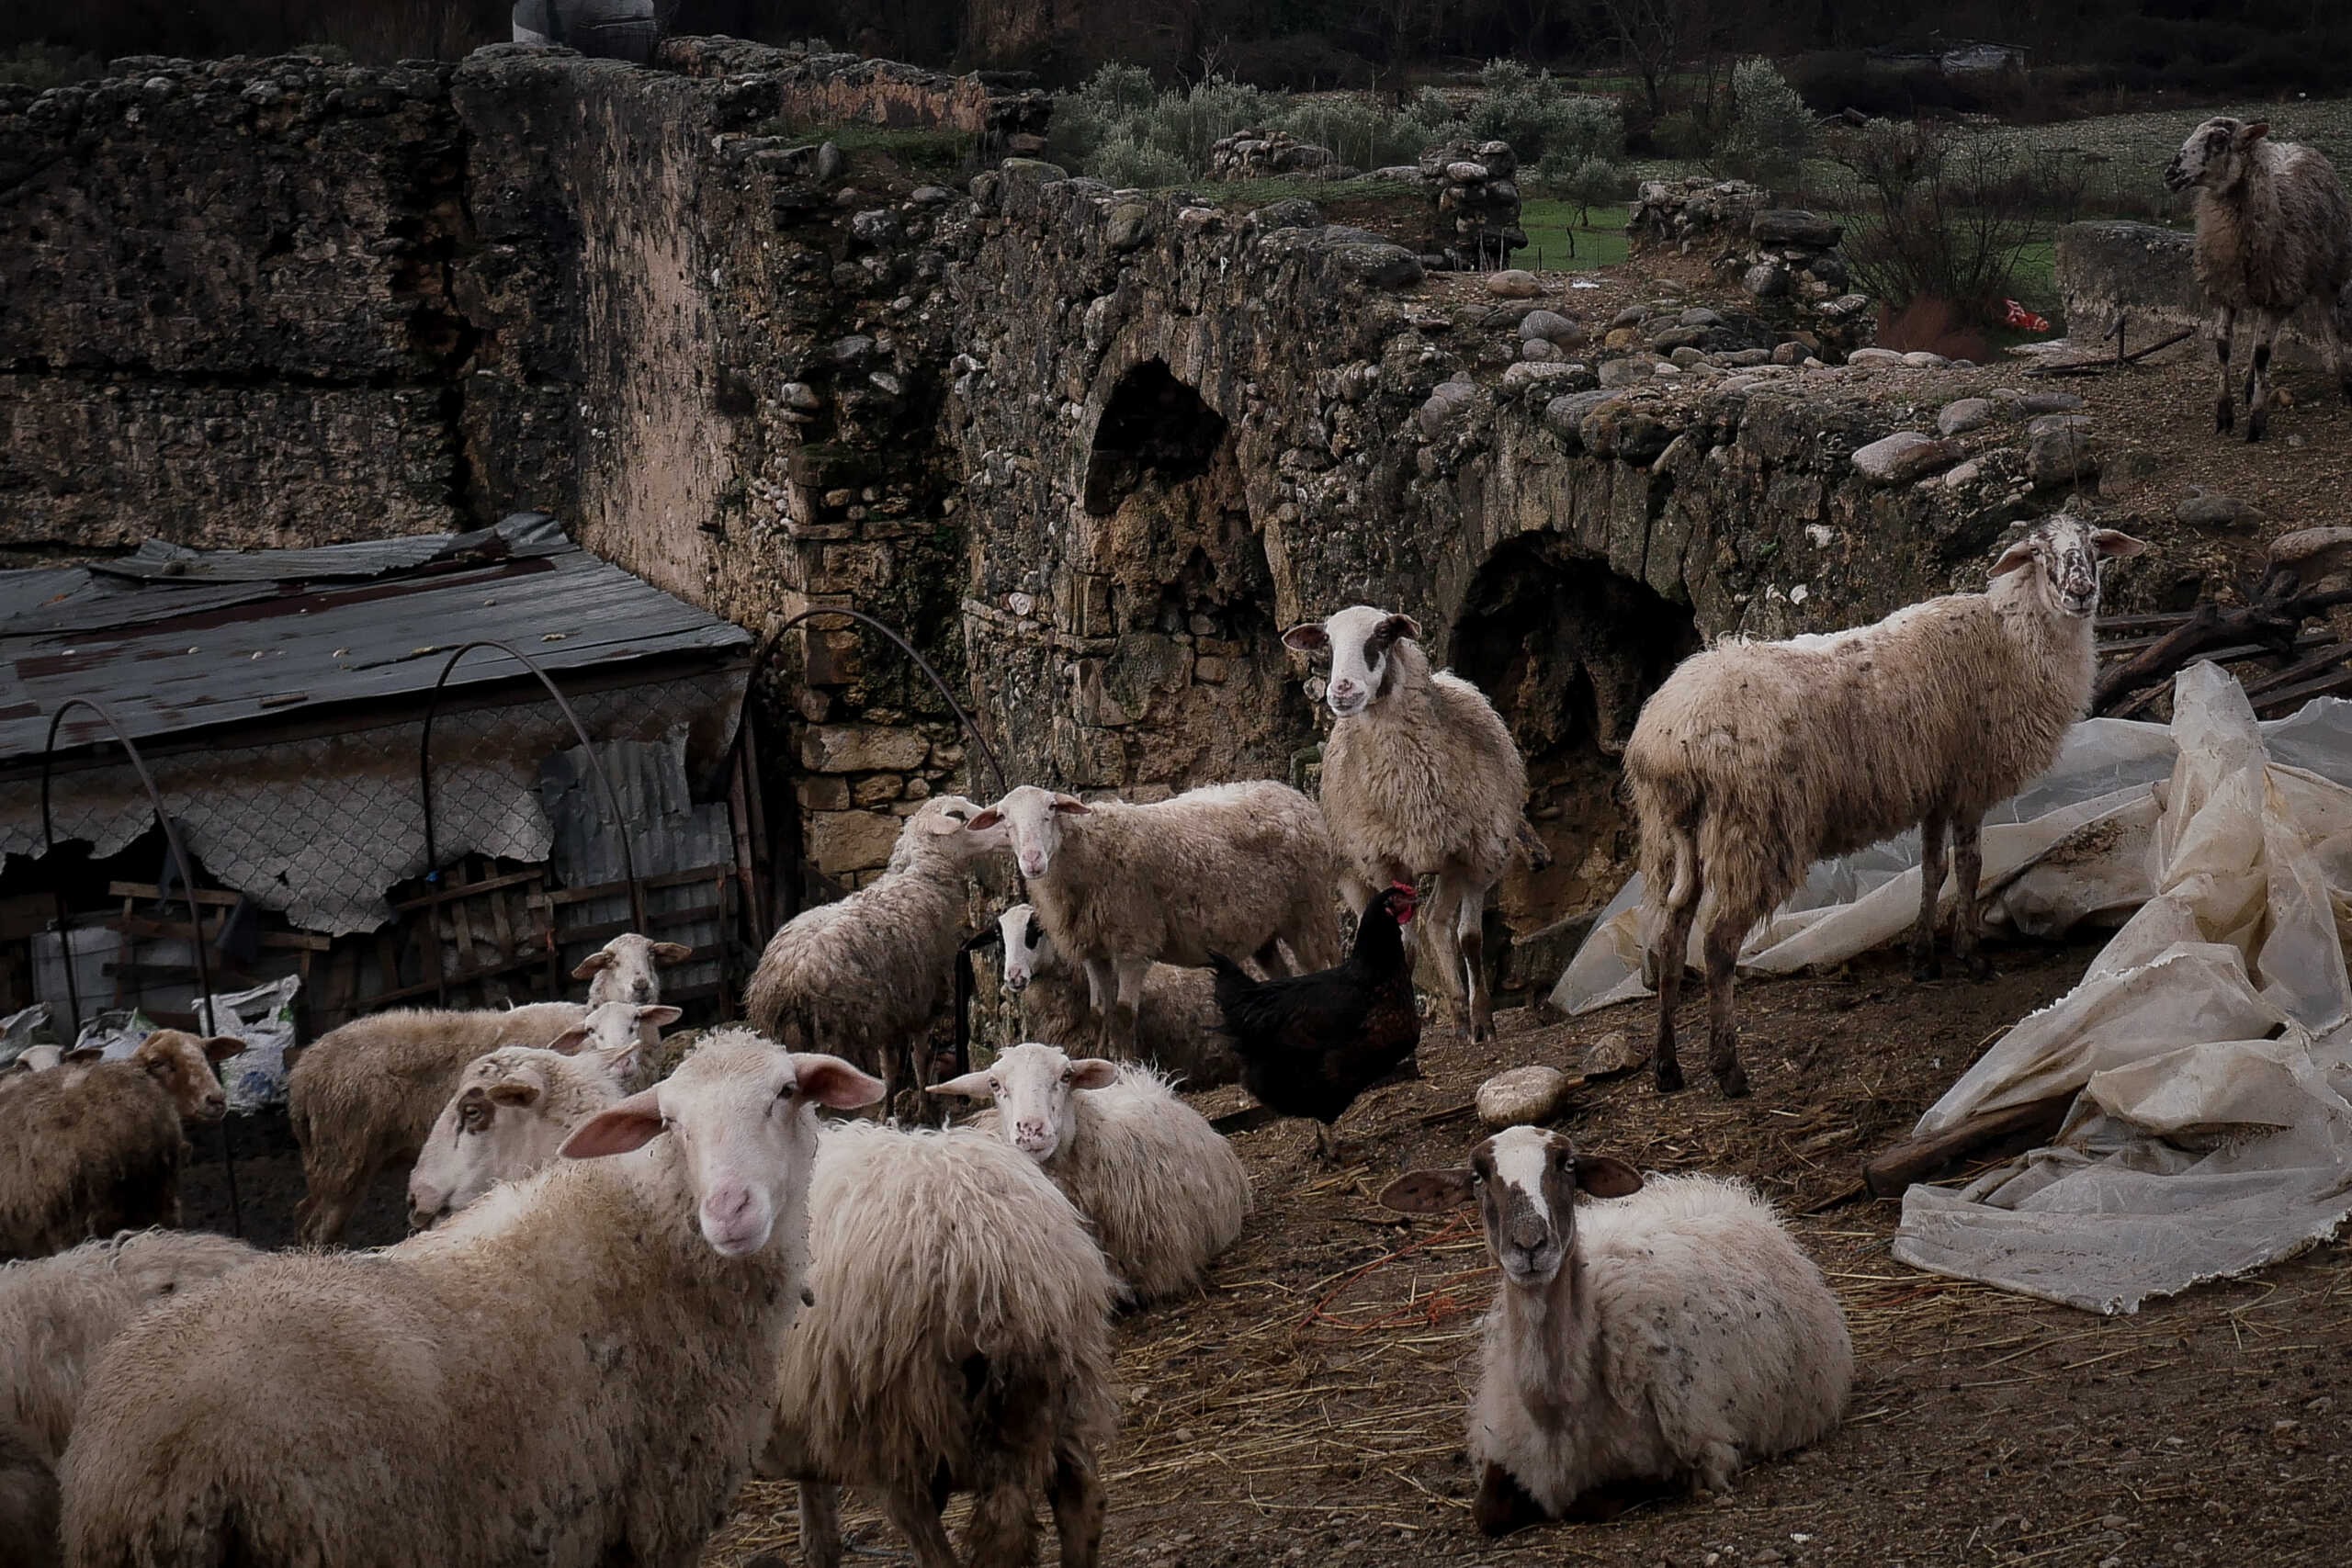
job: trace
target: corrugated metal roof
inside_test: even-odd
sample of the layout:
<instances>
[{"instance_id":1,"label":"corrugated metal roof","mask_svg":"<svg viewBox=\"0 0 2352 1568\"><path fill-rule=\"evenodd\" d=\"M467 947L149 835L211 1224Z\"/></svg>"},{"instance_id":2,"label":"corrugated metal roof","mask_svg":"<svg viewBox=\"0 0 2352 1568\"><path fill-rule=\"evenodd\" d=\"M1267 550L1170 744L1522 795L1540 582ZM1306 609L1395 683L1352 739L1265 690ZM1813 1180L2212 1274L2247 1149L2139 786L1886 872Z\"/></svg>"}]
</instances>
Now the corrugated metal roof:
<instances>
[{"instance_id":1,"label":"corrugated metal roof","mask_svg":"<svg viewBox=\"0 0 2352 1568\"><path fill-rule=\"evenodd\" d=\"M198 552L152 541L134 555L90 567L0 573L0 761L39 755L51 714L71 696L92 697L111 708L138 739L300 715L308 709L421 694L429 689L453 649L480 637L510 641L553 671L576 671L649 658L742 651L750 634L577 548L545 514L521 513L490 530L285 551ZM525 673L496 649L470 654L448 682L451 688L514 680ZM103 739L107 727L79 709L60 732L61 748Z\"/></svg>"}]
</instances>

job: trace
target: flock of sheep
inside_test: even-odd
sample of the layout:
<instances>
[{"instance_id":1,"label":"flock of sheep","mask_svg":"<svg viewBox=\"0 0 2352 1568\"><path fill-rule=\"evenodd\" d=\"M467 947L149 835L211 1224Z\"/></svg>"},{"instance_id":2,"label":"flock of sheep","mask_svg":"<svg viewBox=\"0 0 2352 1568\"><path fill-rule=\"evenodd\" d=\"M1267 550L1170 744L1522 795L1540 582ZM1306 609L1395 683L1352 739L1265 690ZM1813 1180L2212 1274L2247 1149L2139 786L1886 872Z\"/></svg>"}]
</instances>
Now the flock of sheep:
<instances>
[{"instance_id":1,"label":"flock of sheep","mask_svg":"<svg viewBox=\"0 0 2352 1568\"><path fill-rule=\"evenodd\" d=\"M647 1052L678 1011L660 1002L660 969L687 951L629 934L582 964L587 1000L489 1011L386 1012L333 1031L294 1061L288 1089L308 1184L301 1251L266 1257L225 1238L175 1233L182 1122L221 1113L211 1064L241 1043L159 1031L125 1061L40 1060L0 1087L0 1533L32 1564L403 1563L693 1564L749 1474L797 1481L808 1562L839 1563L838 1487L870 1491L925 1568L1032 1561L1046 1496L1067 1568L1097 1562L1105 1512L1099 1458L1113 1431L1112 1314L1191 1293L1244 1226L1251 1194L1239 1159L1159 1069L1217 1071L1216 1004L1196 971L1214 953L1250 957L1266 974L1323 971L1340 959L1333 892L1356 915L1390 883L1434 880L1421 931L1456 1029L1476 1040L1494 1029L1478 916L1522 837L1527 777L1506 726L1475 686L1430 666L1410 617L1359 604L1287 633L1291 649L1327 658L1331 730L1319 803L1272 782L1228 783L1137 806L1021 786L992 805L937 796L910 815L882 877L777 931L747 994L751 1026L712 1030L659 1082ZM1938 598L1849 633L1718 646L1684 662L1643 709L1623 762L1640 831L1659 996L1657 1087L1679 1089L1673 1017L1686 959L1708 980L1708 1064L1725 1095L1747 1092L1731 1003L1738 943L1817 860L1919 825L1927 846L1915 960L1931 969L1950 841L1956 959L1974 969L1982 815L2047 765L2088 700L2100 565L2141 542L2061 514L2006 548L1984 592ZM1725 1490L1742 1465L1820 1439L1841 1418L1852 1354L1837 1299L1770 1208L1735 1180L1644 1175L1544 1129L1509 1128L1450 1168L1400 1176L1381 1201L1405 1213L1477 1204L1501 1279L1467 1427L1482 1529L1606 1514L1638 1483ZM1008 853L1027 897L1003 915L1007 979L1036 1036L967 1076L928 1084L923 1040L958 958L978 863ZM2201 186L2204 209L2305 177L2312 161L2219 120L2194 134L2167 178ZM413 1236L375 1252L333 1249L369 1179L407 1160ZM849 1116L882 1100L910 1060L919 1087L993 1108L944 1132ZM2254 297L2264 321L2250 395L2258 435L2276 299ZM961 1558L941 1522L951 1492L975 1495Z\"/></svg>"}]
</instances>

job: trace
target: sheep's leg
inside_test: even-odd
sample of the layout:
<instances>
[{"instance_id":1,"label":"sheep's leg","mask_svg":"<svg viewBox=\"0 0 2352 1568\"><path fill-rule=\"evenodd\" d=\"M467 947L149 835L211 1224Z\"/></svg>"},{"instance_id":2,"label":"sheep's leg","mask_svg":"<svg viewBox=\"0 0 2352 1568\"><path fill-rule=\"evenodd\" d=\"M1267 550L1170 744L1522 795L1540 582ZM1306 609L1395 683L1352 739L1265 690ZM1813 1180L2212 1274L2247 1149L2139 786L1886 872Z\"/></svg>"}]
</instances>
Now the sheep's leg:
<instances>
[{"instance_id":1,"label":"sheep's leg","mask_svg":"<svg viewBox=\"0 0 2352 1568\"><path fill-rule=\"evenodd\" d=\"M1458 928L1468 885L1457 871L1440 870L1428 905L1416 917L1414 924L1427 923L1422 941L1428 942L1448 1014L1457 1035L1475 1039L1476 1024L1470 1007Z\"/></svg>"},{"instance_id":2,"label":"sheep's leg","mask_svg":"<svg viewBox=\"0 0 2352 1568\"><path fill-rule=\"evenodd\" d=\"M804 1481L797 1483L802 1556L809 1568L838 1568L843 1555L839 1517L838 1489L831 1484Z\"/></svg>"},{"instance_id":3,"label":"sheep's leg","mask_svg":"<svg viewBox=\"0 0 2352 1568\"><path fill-rule=\"evenodd\" d=\"M907 1538L919 1568L956 1568L956 1557L942 1520L940 1510L924 1487L895 1488L883 1489L879 1499L885 1517Z\"/></svg>"},{"instance_id":4,"label":"sheep's leg","mask_svg":"<svg viewBox=\"0 0 2352 1568\"><path fill-rule=\"evenodd\" d=\"M1115 1059L1131 1061L1136 1057L1139 1009L1152 960L1147 957L1122 956L1115 961L1115 998L1106 1025L1104 1043L1106 1053Z\"/></svg>"},{"instance_id":5,"label":"sheep's leg","mask_svg":"<svg viewBox=\"0 0 2352 1568\"><path fill-rule=\"evenodd\" d=\"M1939 812L1928 816L1922 824L1921 901L1918 918L1910 944L1914 980L1923 981L1939 978L1941 971L1936 945L1939 897L1947 874L1947 817Z\"/></svg>"},{"instance_id":6,"label":"sheep's leg","mask_svg":"<svg viewBox=\"0 0 2352 1568\"><path fill-rule=\"evenodd\" d=\"M380 1161L370 1159L352 1168L312 1183L300 1206L300 1239L305 1246L319 1247L334 1245L342 1239L350 1218L379 1168Z\"/></svg>"},{"instance_id":7,"label":"sheep's leg","mask_svg":"<svg viewBox=\"0 0 2352 1568\"><path fill-rule=\"evenodd\" d=\"M2218 433L2228 434L2233 429L2234 411L2231 373L2232 343L2235 325L2235 311L2232 307L2218 307L2211 325L2218 368L2219 387L2215 406L2215 428Z\"/></svg>"},{"instance_id":8,"label":"sheep's leg","mask_svg":"<svg viewBox=\"0 0 2352 1568\"><path fill-rule=\"evenodd\" d=\"M2258 442L2266 437L2270 381L2270 367L2276 337L2284 318L2279 311L2265 309L2256 310L2247 400L2249 405L2246 441Z\"/></svg>"},{"instance_id":9,"label":"sheep's leg","mask_svg":"<svg viewBox=\"0 0 2352 1568\"><path fill-rule=\"evenodd\" d=\"M1484 1469L1479 1492L1474 1506L1474 1518L1482 1535L1499 1537L1544 1521L1548 1517L1540 1504L1500 1465L1488 1461Z\"/></svg>"},{"instance_id":10,"label":"sheep's leg","mask_svg":"<svg viewBox=\"0 0 2352 1568\"><path fill-rule=\"evenodd\" d=\"M1464 976L1469 999L1472 1040L1491 1039L1494 1033L1491 999L1485 963L1483 923L1485 887L1465 893L1455 920L1455 942L1462 957Z\"/></svg>"},{"instance_id":11,"label":"sheep's leg","mask_svg":"<svg viewBox=\"0 0 2352 1568\"><path fill-rule=\"evenodd\" d=\"M1026 1488L1014 1477L1008 1476L978 1492L975 1498L973 1513L965 1536L966 1559L971 1568L1020 1568L1035 1561L1037 1540L1037 1524Z\"/></svg>"},{"instance_id":12,"label":"sheep's leg","mask_svg":"<svg viewBox=\"0 0 2352 1568\"><path fill-rule=\"evenodd\" d=\"M1083 964L1088 985L1090 1009L1098 1018L1108 1014L1115 993L1114 969L1109 959L1088 957Z\"/></svg>"},{"instance_id":13,"label":"sheep's leg","mask_svg":"<svg viewBox=\"0 0 2352 1568\"><path fill-rule=\"evenodd\" d=\"M1674 1093L1684 1088L1685 1077L1678 1061L1674 1018L1687 965L1690 936L1703 890L1703 878L1694 842L1688 837L1678 837L1675 848L1676 874L1672 885L1660 895L1661 917L1650 953L1657 967L1656 986L1658 995L1658 1026L1653 1059L1657 1088L1660 1093Z\"/></svg>"},{"instance_id":14,"label":"sheep's leg","mask_svg":"<svg viewBox=\"0 0 2352 1568\"><path fill-rule=\"evenodd\" d=\"M2352 336L2352 286L2348 286L2338 296L2328 314L2328 331L2326 335L2329 372L2336 380L2347 402L2352 402L2352 360L2347 359L2347 336Z\"/></svg>"},{"instance_id":15,"label":"sheep's leg","mask_svg":"<svg viewBox=\"0 0 2352 1568\"><path fill-rule=\"evenodd\" d=\"M1078 1446L1066 1444L1057 1452L1048 1495L1059 1542L1061 1568L1097 1568L1106 1510L1105 1496L1092 1455Z\"/></svg>"},{"instance_id":16,"label":"sheep's leg","mask_svg":"<svg viewBox=\"0 0 2352 1568\"><path fill-rule=\"evenodd\" d=\"M1739 1059L1734 1009L1734 985L1736 956L1750 922L1736 913L1718 911L1708 928L1704 952L1709 995L1709 1066L1724 1098L1743 1098L1750 1091L1747 1077Z\"/></svg>"},{"instance_id":17,"label":"sheep's leg","mask_svg":"<svg viewBox=\"0 0 2352 1568\"><path fill-rule=\"evenodd\" d=\"M1992 977L1991 964L1980 953L1981 917L1978 897L1982 861L1979 818L1966 817L1956 819L1953 826L1953 873L1956 884L1953 942L1954 959L1972 978L1981 981Z\"/></svg>"}]
</instances>

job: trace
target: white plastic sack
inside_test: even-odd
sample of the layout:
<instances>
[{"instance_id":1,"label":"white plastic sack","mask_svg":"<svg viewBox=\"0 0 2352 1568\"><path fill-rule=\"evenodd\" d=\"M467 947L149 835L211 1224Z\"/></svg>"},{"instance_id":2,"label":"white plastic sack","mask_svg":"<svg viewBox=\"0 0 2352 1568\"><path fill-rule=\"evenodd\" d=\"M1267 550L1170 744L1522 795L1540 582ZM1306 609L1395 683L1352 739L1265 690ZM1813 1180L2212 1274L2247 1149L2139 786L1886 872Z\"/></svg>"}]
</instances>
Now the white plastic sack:
<instances>
[{"instance_id":1,"label":"white plastic sack","mask_svg":"<svg viewBox=\"0 0 2352 1568\"><path fill-rule=\"evenodd\" d=\"M203 1034L233 1035L245 1041L249 1049L221 1063L219 1069L231 1110L245 1112L286 1100L286 1051L294 1044L296 1029L292 1001L301 986L299 976L290 976L243 992L213 995L198 1013Z\"/></svg>"},{"instance_id":2,"label":"white plastic sack","mask_svg":"<svg viewBox=\"0 0 2352 1568\"><path fill-rule=\"evenodd\" d=\"M107 1010L94 1013L76 1037L75 1049L96 1048L107 1060L128 1058L157 1026L140 1008L126 1009Z\"/></svg>"},{"instance_id":3,"label":"white plastic sack","mask_svg":"<svg viewBox=\"0 0 2352 1568\"><path fill-rule=\"evenodd\" d=\"M5 1069L13 1064L25 1049L39 1043L54 1043L51 1008L45 1002L37 1002L0 1020L0 1069Z\"/></svg>"}]
</instances>

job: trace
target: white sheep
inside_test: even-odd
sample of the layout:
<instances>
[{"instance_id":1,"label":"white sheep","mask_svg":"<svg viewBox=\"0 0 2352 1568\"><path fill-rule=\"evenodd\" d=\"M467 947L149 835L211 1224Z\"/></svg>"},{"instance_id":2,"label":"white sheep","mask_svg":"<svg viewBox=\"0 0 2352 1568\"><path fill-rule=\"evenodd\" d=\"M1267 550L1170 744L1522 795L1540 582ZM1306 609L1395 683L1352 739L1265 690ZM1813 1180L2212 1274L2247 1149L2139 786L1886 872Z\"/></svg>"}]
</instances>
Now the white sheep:
<instances>
[{"instance_id":1,"label":"white sheep","mask_svg":"<svg viewBox=\"0 0 2352 1568\"><path fill-rule=\"evenodd\" d=\"M300 1052L288 1076L288 1117L302 1156L306 1190L300 1208L300 1237L311 1246L337 1241L379 1169L416 1157L467 1064L503 1045L544 1046L582 1025L591 1010L577 1002L534 1003L508 1010L394 1010L364 1017L334 1029ZM645 1044L658 1043L660 1029L680 1016L675 1007L612 1002L599 1008L634 1009Z\"/></svg>"},{"instance_id":2,"label":"white sheep","mask_svg":"<svg viewBox=\"0 0 2352 1568\"><path fill-rule=\"evenodd\" d=\"M931 1088L937 1094L995 1101L995 1111L976 1120L1041 1166L1093 1224L1102 1247L1132 1301L1143 1304L1198 1290L1209 1263L1238 1237L1251 1201L1247 1174L1229 1145L1155 1072L1098 1059L1074 1060L1053 1045L1026 1042L1001 1052L989 1066Z\"/></svg>"},{"instance_id":3,"label":"white sheep","mask_svg":"<svg viewBox=\"0 0 2352 1568\"><path fill-rule=\"evenodd\" d=\"M243 1243L207 1233L147 1230L126 1232L40 1259L0 1266L0 1539L22 1544L36 1563L55 1561L55 1467L66 1449L88 1371L100 1351L143 1310L260 1257Z\"/></svg>"},{"instance_id":4,"label":"white sheep","mask_svg":"<svg viewBox=\"0 0 2352 1568\"><path fill-rule=\"evenodd\" d=\"M1049 937L1088 976L1091 1003L1103 1021L1099 1046L1116 1057L1135 1055L1145 982L1154 962L1204 966L1212 952L1251 956L1271 974L1287 947L1289 973L1317 971L1338 963L1341 950L1330 900L1334 869L1329 838L1315 803L1283 784L1261 781L1199 788L1151 805L1094 802L1030 785L1018 786L971 821L972 830L1009 829L1015 863Z\"/></svg>"},{"instance_id":5,"label":"white sheep","mask_svg":"<svg viewBox=\"0 0 2352 1568\"><path fill-rule=\"evenodd\" d=\"M2101 562L2143 552L2142 541L2063 514L2042 523L2000 555L1985 592L1930 599L1863 628L1780 642L1727 642L1687 659L1644 705L1623 759L1627 790L1640 827L1646 926L1657 963L1659 1017L1654 1069L1662 1092L1681 1088L1673 1022L1690 936L1702 897L1711 911L1704 935L1711 1070L1726 1096L1747 1093L1733 1012L1734 964L1747 931L1797 888L1813 862L1862 848L1917 825L1923 832L1922 903L1911 953L1921 976L1936 973L1936 924L1950 830L1956 894L1954 957L1979 976L1979 825L1984 813L2047 768L2090 699Z\"/></svg>"},{"instance_id":6,"label":"white sheep","mask_svg":"<svg viewBox=\"0 0 2352 1568\"><path fill-rule=\"evenodd\" d=\"M1744 1463L1817 1442L1839 1423L1853 1367L1848 1326L1829 1286L1767 1204L1741 1183L1700 1175L1644 1179L1619 1160L1576 1154L1566 1137L1543 1128L1515 1127L1485 1141L1464 1169L1414 1171L1391 1183L1379 1201L1400 1213L1441 1213L1476 1200L1503 1284L1486 1323L1479 1384L1470 1409L1467 1450L1482 1475L1475 1518L1489 1536L1563 1515L1607 1517L1603 1490L1613 1484L1683 1481L1722 1495ZM1617 1201L1577 1208L1577 1193Z\"/></svg>"},{"instance_id":7,"label":"white sheep","mask_svg":"<svg viewBox=\"0 0 2352 1568\"><path fill-rule=\"evenodd\" d=\"M1212 1088L1237 1080L1240 1065L1221 1032L1211 971L1154 963L1147 974L1138 1011L1137 1055L1190 1088ZM1097 1032L1085 975L1057 948L1032 904L1013 904L999 918L1003 947L1002 982L1007 992L1018 999L1024 1037L1069 1046L1090 1042Z\"/></svg>"},{"instance_id":8,"label":"white sheep","mask_svg":"<svg viewBox=\"0 0 2352 1568\"><path fill-rule=\"evenodd\" d=\"M175 1030L150 1032L130 1057L21 1077L8 1085L0 1105L0 1261L47 1256L119 1230L180 1224L179 1177L187 1151L183 1122L217 1121L225 1113L225 1098L214 1066L248 1047L233 1035L202 1038Z\"/></svg>"},{"instance_id":9,"label":"white sheep","mask_svg":"<svg viewBox=\"0 0 2352 1568\"><path fill-rule=\"evenodd\" d=\"M559 1049L503 1046L467 1064L452 1096L443 1108L412 1172L408 1186L410 1224L420 1230L468 1207L496 1183L531 1174L553 1162L566 1136L580 1124L626 1097L640 1046L633 1033L616 1047L566 1054Z\"/></svg>"},{"instance_id":10,"label":"white sheep","mask_svg":"<svg viewBox=\"0 0 2352 1568\"><path fill-rule=\"evenodd\" d=\"M239 1561L386 1568L426 1558L450 1568L592 1568L619 1561L681 1568L693 1564L766 1440L773 1421L778 1348L803 1301L808 1179L818 1140L815 1107L857 1108L879 1095L879 1083L833 1057L791 1055L741 1029L714 1032L670 1078L601 1112L571 1134L559 1167L498 1190L447 1224L377 1253L281 1253L237 1271L191 1299L151 1312L119 1337L93 1374L60 1476L67 1561L130 1566Z\"/></svg>"},{"instance_id":11,"label":"white sheep","mask_svg":"<svg viewBox=\"0 0 2352 1568\"><path fill-rule=\"evenodd\" d=\"M842 899L804 911L777 931L767 944L746 992L746 1013L753 1026L794 1046L833 1050L879 1074L896 1089L901 1054L912 1054L920 1078L930 1056L923 1045L933 1015L946 997L966 931L967 874L972 864L1003 842L1002 831L973 828L981 808L964 796L933 796L905 820L883 875Z\"/></svg>"},{"instance_id":12,"label":"white sheep","mask_svg":"<svg viewBox=\"0 0 2352 1568\"><path fill-rule=\"evenodd\" d=\"M1429 932L1456 1028L1475 1041L1493 1036L1492 1003L1485 961L1482 922L1486 897L1521 848L1527 792L1525 766L1507 725L1477 687L1448 671L1432 672L1419 642L1420 628L1409 616L1358 604L1286 631L1284 644L1300 652L1329 651L1330 665L1324 699L1336 718L1323 754L1320 800L1334 841L1349 871L1341 885L1351 914L1358 917L1378 890L1434 874L1435 886L1417 929Z\"/></svg>"},{"instance_id":13,"label":"white sheep","mask_svg":"<svg viewBox=\"0 0 2352 1568\"><path fill-rule=\"evenodd\" d=\"M94 1046L81 1046L70 1049L52 1043L44 1043L26 1046L10 1065L10 1071L26 1075L54 1070L63 1065L86 1066L103 1058L103 1049Z\"/></svg>"},{"instance_id":14,"label":"white sheep","mask_svg":"<svg viewBox=\"0 0 2352 1568\"><path fill-rule=\"evenodd\" d=\"M591 981L587 1000L590 1008L605 1002L658 1003L662 993L658 968L676 964L693 956L694 949L686 944L657 941L633 931L614 937L573 969L571 978Z\"/></svg>"},{"instance_id":15,"label":"white sheep","mask_svg":"<svg viewBox=\"0 0 2352 1568\"><path fill-rule=\"evenodd\" d=\"M2352 365L2346 354L2352 338L2352 204L2327 157L2312 147L2268 141L2268 126L2223 117L2207 119L2191 132L2164 171L2165 185L2176 192L2197 189L2194 272L2214 312L2212 333L2220 375L2214 424L2223 434L2233 429L2232 347L2238 311L2252 310L2256 320L2247 389L2247 440L2261 441L2267 431L2269 370L2276 335L2287 319L2308 299L2322 301L2331 373L2352 401Z\"/></svg>"}]
</instances>

